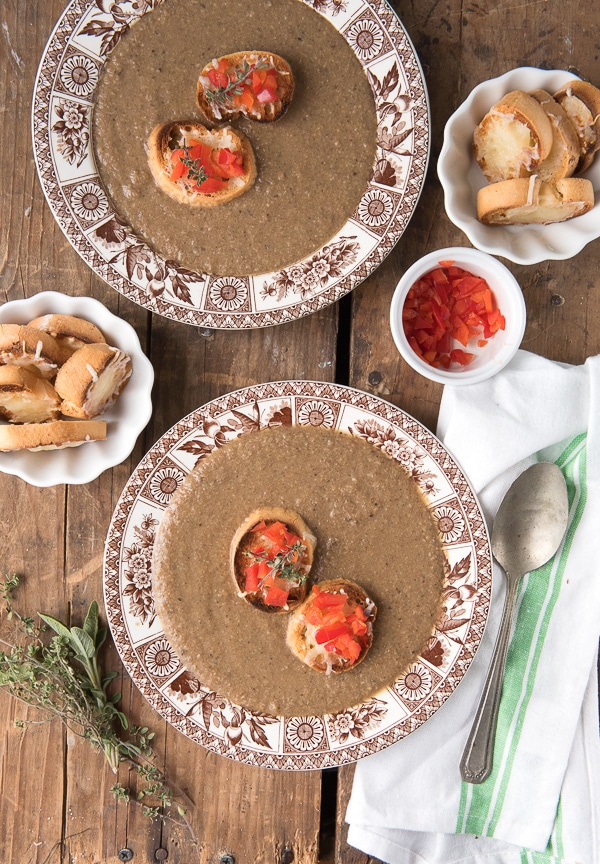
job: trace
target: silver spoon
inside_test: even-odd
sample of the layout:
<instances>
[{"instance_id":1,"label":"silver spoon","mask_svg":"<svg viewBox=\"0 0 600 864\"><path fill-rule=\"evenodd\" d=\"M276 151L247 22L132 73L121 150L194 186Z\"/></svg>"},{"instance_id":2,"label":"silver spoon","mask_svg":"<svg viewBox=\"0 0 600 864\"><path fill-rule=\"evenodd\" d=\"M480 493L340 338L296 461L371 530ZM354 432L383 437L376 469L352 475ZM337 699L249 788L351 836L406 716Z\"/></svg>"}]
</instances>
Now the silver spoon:
<instances>
[{"instance_id":1,"label":"silver spoon","mask_svg":"<svg viewBox=\"0 0 600 864\"><path fill-rule=\"evenodd\" d=\"M501 503L494 522L492 533L492 553L506 573L507 589L500 627L477 712L460 764L461 777L468 783L482 783L489 775L492 769L494 742L506 655L509 643L518 584L523 575L547 563L558 549L566 531L568 514L568 498L565 480L558 466L549 462L539 462L527 469L512 484Z\"/></svg>"}]
</instances>

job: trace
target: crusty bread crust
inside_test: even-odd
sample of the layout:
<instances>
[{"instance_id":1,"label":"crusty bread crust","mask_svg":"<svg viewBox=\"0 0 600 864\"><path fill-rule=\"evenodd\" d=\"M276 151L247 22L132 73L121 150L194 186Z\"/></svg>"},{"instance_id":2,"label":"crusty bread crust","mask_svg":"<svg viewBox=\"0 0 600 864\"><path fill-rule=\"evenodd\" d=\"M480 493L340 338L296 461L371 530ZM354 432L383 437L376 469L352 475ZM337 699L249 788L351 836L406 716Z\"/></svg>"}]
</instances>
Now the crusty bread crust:
<instances>
[{"instance_id":1,"label":"crusty bread crust","mask_svg":"<svg viewBox=\"0 0 600 864\"><path fill-rule=\"evenodd\" d=\"M473 141L475 158L489 182L494 182L528 176L536 170L537 166L547 158L551 151L553 140L552 125L546 112L535 98L522 90L516 90L508 93L492 107L476 128Z\"/></svg>"},{"instance_id":2,"label":"crusty bread crust","mask_svg":"<svg viewBox=\"0 0 600 864\"><path fill-rule=\"evenodd\" d=\"M594 206L594 191L591 182L584 178L564 178L552 183L543 182L539 177L533 177L503 181L485 186L479 190L477 198L478 219L486 224L547 224L564 221L588 211Z\"/></svg>"},{"instance_id":3,"label":"crusty bread crust","mask_svg":"<svg viewBox=\"0 0 600 864\"><path fill-rule=\"evenodd\" d=\"M297 658L314 670L324 673L342 673L354 668L363 661L373 642L373 625L378 609L361 586L351 580L340 578L318 583L318 587L324 592L347 594L349 600L361 605L367 615L368 623L368 635L366 643L357 659L352 662L340 656L327 660L323 646L318 646L310 640L304 614L309 610L315 594L310 594L302 604L290 615L286 639L287 646Z\"/></svg>"},{"instance_id":4,"label":"crusty bread crust","mask_svg":"<svg viewBox=\"0 0 600 864\"><path fill-rule=\"evenodd\" d=\"M55 388L62 400L61 410L64 415L84 419L89 419L98 415L111 405L123 389L130 377L132 369L130 356L119 349L100 343L84 346L73 353L60 369L55 380Z\"/></svg>"},{"instance_id":5,"label":"crusty bread crust","mask_svg":"<svg viewBox=\"0 0 600 864\"><path fill-rule=\"evenodd\" d=\"M244 194L255 182L257 171L255 157L251 144L243 132L227 127L211 130L194 120L183 120L173 122L158 124L152 131L148 140L148 162L155 181L164 192L177 201L195 207L209 208L222 205ZM241 153L243 157L244 174L229 179L225 188L215 192L207 193L195 192L183 180L171 181L171 163L170 156L173 151L189 144L193 138L215 149L229 148L232 152Z\"/></svg>"},{"instance_id":6,"label":"crusty bread crust","mask_svg":"<svg viewBox=\"0 0 600 864\"><path fill-rule=\"evenodd\" d=\"M0 451L11 451L24 449L33 450L59 449L71 446L78 446L90 441L105 440L106 436L106 421L83 421L55 420L45 423L31 423L23 425L0 425Z\"/></svg>"},{"instance_id":7,"label":"crusty bread crust","mask_svg":"<svg viewBox=\"0 0 600 864\"><path fill-rule=\"evenodd\" d=\"M64 314L48 314L38 317L29 322L27 326L49 333L62 347L71 352L89 343L102 343L106 341L103 333L96 325L89 321L75 316Z\"/></svg>"},{"instance_id":8,"label":"crusty bread crust","mask_svg":"<svg viewBox=\"0 0 600 864\"><path fill-rule=\"evenodd\" d=\"M5 365L0 367L0 419L13 423L43 422L60 418L60 399L51 383L23 366Z\"/></svg>"},{"instance_id":9,"label":"crusty bread crust","mask_svg":"<svg viewBox=\"0 0 600 864\"><path fill-rule=\"evenodd\" d=\"M27 368L31 368L44 378L49 379L55 375L59 366L65 361L68 355L52 336L42 331L28 326L17 324L0 324L0 364L7 364L23 366Z\"/></svg>"},{"instance_id":10,"label":"crusty bread crust","mask_svg":"<svg viewBox=\"0 0 600 864\"><path fill-rule=\"evenodd\" d=\"M600 89L588 82L575 79L562 86L554 95L555 100L559 102L569 117L578 135L580 147L580 158L576 173L581 173L591 165L594 155L600 148Z\"/></svg>"},{"instance_id":11,"label":"crusty bread crust","mask_svg":"<svg viewBox=\"0 0 600 864\"><path fill-rule=\"evenodd\" d=\"M271 52L261 51L237 52L212 60L201 70L198 81L196 98L198 106L206 118L211 122L217 122L242 115L258 122L273 122L281 118L288 109L293 97L295 82L291 68L285 59ZM207 75L211 68L215 68L220 61L226 61L231 67L241 68L244 61L251 67L258 62L268 62L278 73L277 101L254 105L251 109L244 105L236 107L210 97L216 90Z\"/></svg>"},{"instance_id":12,"label":"crusty bread crust","mask_svg":"<svg viewBox=\"0 0 600 864\"><path fill-rule=\"evenodd\" d=\"M267 525L277 521L282 522L301 539L307 550L301 560L307 577L311 569L316 545L316 539L300 515L293 510L279 507L267 508L262 507L252 512L237 529L230 546L230 570L239 595L251 605L261 611L273 614L287 613L298 606L305 598L309 589L309 579L307 578L298 586L292 586L288 596L288 601L286 607L277 607L265 603L259 592L245 592L245 569L248 563L245 553L252 543L252 528L264 521Z\"/></svg>"},{"instance_id":13,"label":"crusty bread crust","mask_svg":"<svg viewBox=\"0 0 600 864\"><path fill-rule=\"evenodd\" d=\"M577 168L580 156L579 139L576 130L563 107L546 90L538 89L530 92L532 96L537 99L548 116L552 126L553 140L551 151L544 161L539 164L536 170L537 175L544 181L552 181L571 176Z\"/></svg>"}]
</instances>

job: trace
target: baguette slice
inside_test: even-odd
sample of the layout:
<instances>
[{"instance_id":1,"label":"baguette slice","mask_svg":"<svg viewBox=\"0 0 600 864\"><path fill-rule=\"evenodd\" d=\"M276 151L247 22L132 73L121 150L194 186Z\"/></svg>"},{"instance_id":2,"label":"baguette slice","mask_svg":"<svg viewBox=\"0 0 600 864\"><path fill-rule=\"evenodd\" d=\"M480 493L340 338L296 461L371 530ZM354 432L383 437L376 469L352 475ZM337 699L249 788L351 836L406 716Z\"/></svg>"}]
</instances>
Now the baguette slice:
<instances>
[{"instance_id":1,"label":"baguette slice","mask_svg":"<svg viewBox=\"0 0 600 864\"><path fill-rule=\"evenodd\" d=\"M0 367L0 419L13 423L36 423L58 419L60 415L60 399L51 383L28 369L21 366L5 365Z\"/></svg>"},{"instance_id":2,"label":"baguette slice","mask_svg":"<svg viewBox=\"0 0 600 864\"><path fill-rule=\"evenodd\" d=\"M56 420L44 423L32 423L21 425L0 425L0 451L29 450L47 450L78 446L90 441L105 440L106 436L106 422L97 420L85 421Z\"/></svg>"},{"instance_id":3,"label":"baguette slice","mask_svg":"<svg viewBox=\"0 0 600 864\"><path fill-rule=\"evenodd\" d=\"M486 186L479 190L477 198L478 219L485 224L546 224L561 222L591 210L594 205L594 190L590 181L583 178L564 178L553 183L544 182L538 177L533 177L503 181Z\"/></svg>"},{"instance_id":4,"label":"baguette slice","mask_svg":"<svg viewBox=\"0 0 600 864\"><path fill-rule=\"evenodd\" d=\"M309 584L308 578L313 562L316 539L300 515L288 508L258 508L246 518L235 533L230 546L230 568L239 596L255 608L268 613L286 613L295 608L304 600L308 592ZM263 523L268 527L277 522L283 523L293 535L299 538L304 548L298 561L293 566L298 575L296 579L286 580L286 587L290 588L285 606L271 605L266 598L266 586L259 590L253 591L246 591L246 568L254 561L254 557L247 555L248 551L256 545L259 537L254 529Z\"/></svg>"},{"instance_id":5,"label":"baguette slice","mask_svg":"<svg viewBox=\"0 0 600 864\"><path fill-rule=\"evenodd\" d=\"M360 585L350 580L339 578L322 582L315 585L306 600L290 615L286 638L287 646L297 658L314 670L327 674L345 672L357 666L365 657L372 644L373 638L373 625L378 609ZM353 660L333 651L328 649L328 645L336 644L325 642L319 644L317 637L319 626L307 620L316 606L315 599L324 593L348 596L343 608L345 614L352 613L358 605L363 610L366 628L366 633L354 635L354 640L357 644L357 653Z\"/></svg>"},{"instance_id":6,"label":"baguette slice","mask_svg":"<svg viewBox=\"0 0 600 864\"><path fill-rule=\"evenodd\" d=\"M538 165L549 156L553 142L552 125L545 111L537 100L529 94L519 89L508 93L488 112L476 128L473 141L475 157L488 181L495 182L529 176L536 171Z\"/></svg>"},{"instance_id":7,"label":"baguette slice","mask_svg":"<svg viewBox=\"0 0 600 864\"><path fill-rule=\"evenodd\" d=\"M554 94L555 100L559 102L569 117L575 128L579 139L580 149L580 158L576 173L580 173L590 167L596 153L600 148L600 89L588 82L575 79L566 84Z\"/></svg>"},{"instance_id":8,"label":"baguette slice","mask_svg":"<svg viewBox=\"0 0 600 864\"><path fill-rule=\"evenodd\" d=\"M85 319L65 314L49 314L32 319L27 326L49 333L61 347L70 353L90 343L102 343L106 341L104 335L98 327Z\"/></svg>"},{"instance_id":9,"label":"baguette slice","mask_svg":"<svg viewBox=\"0 0 600 864\"><path fill-rule=\"evenodd\" d=\"M177 121L157 125L151 132L148 142L148 159L150 168L156 183L164 192L177 201L195 207L212 207L224 204L245 193L254 183L257 171L253 148L243 132L227 127L210 130L195 121Z\"/></svg>"},{"instance_id":10,"label":"baguette slice","mask_svg":"<svg viewBox=\"0 0 600 864\"><path fill-rule=\"evenodd\" d=\"M16 324L0 324L0 364L10 364L32 369L45 379L53 378L58 369L67 358L68 354L51 335L28 326Z\"/></svg>"},{"instance_id":11,"label":"baguette slice","mask_svg":"<svg viewBox=\"0 0 600 864\"><path fill-rule=\"evenodd\" d=\"M87 419L97 416L113 403L125 386L132 373L131 357L119 349L101 343L88 345L75 351L58 372L55 383L56 391L62 399L61 410L65 416Z\"/></svg>"},{"instance_id":12,"label":"baguette slice","mask_svg":"<svg viewBox=\"0 0 600 864\"><path fill-rule=\"evenodd\" d=\"M295 85L293 73L287 61L278 55L264 51L247 51L233 53L213 60L200 71L197 87L197 104L206 118L212 122L243 116L259 122L272 122L283 116L291 103Z\"/></svg>"},{"instance_id":13,"label":"baguette slice","mask_svg":"<svg viewBox=\"0 0 600 864\"><path fill-rule=\"evenodd\" d=\"M576 130L563 107L546 91L542 89L531 91L532 96L538 100L546 113L552 125L553 137L553 143L549 155L538 165L536 173L543 181L554 181L572 175L576 169L579 161L580 155L579 139Z\"/></svg>"}]
</instances>

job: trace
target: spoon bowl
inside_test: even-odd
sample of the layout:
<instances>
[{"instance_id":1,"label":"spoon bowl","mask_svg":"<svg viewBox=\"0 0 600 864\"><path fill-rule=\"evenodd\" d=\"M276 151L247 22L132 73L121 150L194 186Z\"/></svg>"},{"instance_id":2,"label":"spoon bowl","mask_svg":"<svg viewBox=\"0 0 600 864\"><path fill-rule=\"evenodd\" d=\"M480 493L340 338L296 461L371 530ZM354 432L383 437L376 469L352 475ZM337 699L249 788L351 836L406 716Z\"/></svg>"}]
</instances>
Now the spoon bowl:
<instances>
[{"instance_id":1,"label":"spoon bowl","mask_svg":"<svg viewBox=\"0 0 600 864\"><path fill-rule=\"evenodd\" d=\"M549 462L540 462L530 467L516 479L504 497L494 521L491 541L493 555L506 572L522 575L544 565L555 553L566 529L568 510L565 480L558 466Z\"/></svg>"},{"instance_id":2,"label":"spoon bowl","mask_svg":"<svg viewBox=\"0 0 600 864\"><path fill-rule=\"evenodd\" d=\"M493 526L491 543L493 555L505 571L507 588L501 622L488 673L474 721L460 764L461 777L468 783L482 783L492 771L494 740L507 650L509 644L518 585L523 575L544 565L553 557L562 542L568 522L568 498L565 480L558 466L549 462L541 462L533 465L521 474L510 487L499 507Z\"/></svg>"}]
</instances>

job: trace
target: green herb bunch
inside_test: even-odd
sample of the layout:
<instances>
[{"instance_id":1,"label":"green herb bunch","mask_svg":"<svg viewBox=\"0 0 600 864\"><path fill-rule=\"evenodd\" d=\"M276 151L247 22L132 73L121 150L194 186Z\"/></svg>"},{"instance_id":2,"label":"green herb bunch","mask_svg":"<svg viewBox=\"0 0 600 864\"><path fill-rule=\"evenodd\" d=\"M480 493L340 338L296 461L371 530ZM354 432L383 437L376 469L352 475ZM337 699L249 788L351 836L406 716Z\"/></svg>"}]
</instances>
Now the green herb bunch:
<instances>
[{"instance_id":1,"label":"green herb bunch","mask_svg":"<svg viewBox=\"0 0 600 864\"><path fill-rule=\"evenodd\" d=\"M33 618L21 616L13 606L13 592L20 580L16 575L2 583L0 592L7 620L16 619L20 639L15 645L0 637L0 685L19 700L44 712L48 719L59 718L68 729L90 742L93 747L103 753L113 772L117 772L120 763L127 762L135 768L143 786L134 800L154 799L155 804L143 803L144 811L150 817L171 818L174 807L191 832L191 826L186 817L186 808L173 802L173 795L162 772L151 762L154 755L151 744L154 734L145 727L130 725L125 714L117 707L121 697L120 693L108 694L109 683L119 674L114 671L103 673L98 655L107 635L107 629L99 626L99 609L95 600L90 604L82 627L69 627L51 616L38 613L43 625L37 626ZM131 801L130 790L118 783L110 789L117 800ZM48 639L48 627L56 634ZM25 722L17 719L16 725L23 727Z\"/></svg>"}]
</instances>

